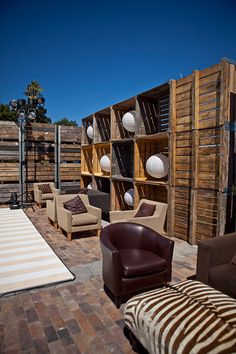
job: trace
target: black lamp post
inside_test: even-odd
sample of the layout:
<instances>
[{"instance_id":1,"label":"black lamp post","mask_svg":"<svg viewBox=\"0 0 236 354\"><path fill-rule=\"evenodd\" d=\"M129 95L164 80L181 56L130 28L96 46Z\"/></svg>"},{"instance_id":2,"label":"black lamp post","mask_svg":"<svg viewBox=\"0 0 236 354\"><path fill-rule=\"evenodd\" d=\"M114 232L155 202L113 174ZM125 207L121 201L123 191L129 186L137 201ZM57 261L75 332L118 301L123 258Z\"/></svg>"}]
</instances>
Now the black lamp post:
<instances>
[{"instance_id":1,"label":"black lamp post","mask_svg":"<svg viewBox=\"0 0 236 354\"><path fill-rule=\"evenodd\" d=\"M27 194L24 186L25 182L25 169L27 165L25 150L25 138L26 136L25 131L25 127L27 123L34 122L36 118L36 110L39 108L45 111L43 107L45 101L44 97L40 96L34 99L30 98L26 101L25 99L12 100L10 103L11 110L17 111L17 118L19 125L20 130L19 131L19 161L20 193L20 197L21 205L23 205L25 200L25 194L27 199Z\"/></svg>"}]
</instances>

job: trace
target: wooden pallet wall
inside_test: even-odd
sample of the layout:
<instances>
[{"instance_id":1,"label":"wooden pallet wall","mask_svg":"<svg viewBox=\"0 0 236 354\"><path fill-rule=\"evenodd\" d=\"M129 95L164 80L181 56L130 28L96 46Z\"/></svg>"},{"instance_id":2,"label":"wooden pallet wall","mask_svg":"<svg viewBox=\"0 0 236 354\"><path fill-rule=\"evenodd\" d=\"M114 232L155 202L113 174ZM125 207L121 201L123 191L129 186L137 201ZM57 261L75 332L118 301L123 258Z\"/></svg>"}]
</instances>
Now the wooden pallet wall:
<instances>
[{"instance_id":1,"label":"wooden pallet wall","mask_svg":"<svg viewBox=\"0 0 236 354\"><path fill-rule=\"evenodd\" d=\"M55 153L55 127L51 125L47 124L37 124L33 123L25 126L25 154L27 163L25 168L26 174L26 182L30 184L28 186L30 190L32 187L32 183L36 181L54 181L54 165L55 161L54 157Z\"/></svg>"},{"instance_id":2,"label":"wooden pallet wall","mask_svg":"<svg viewBox=\"0 0 236 354\"><path fill-rule=\"evenodd\" d=\"M55 133L55 125L33 123L25 127L25 154L27 163L25 166L25 174L28 190L31 190L34 182L55 181L55 154L57 149L60 149L60 178L62 188L68 186L75 184L79 187L80 179L80 166L81 128L62 126L60 128L60 144L57 145ZM0 204L9 200L9 196L11 192L19 192L19 126L15 122L0 121Z\"/></svg>"},{"instance_id":3,"label":"wooden pallet wall","mask_svg":"<svg viewBox=\"0 0 236 354\"><path fill-rule=\"evenodd\" d=\"M80 184L81 164L81 128L77 127L69 126L61 126L60 129L60 172L61 188L66 191L68 188L70 189L72 185L76 188L78 188Z\"/></svg>"},{"instance_id":4,"label":"wooden pallet wall","mask_svg":"<svg viewBox=\"0 0 236 354\"><path fill-rule=\"evenodd\" d=\"M221 63L200 71L194 70L193 74L176 81L171 81L171 120L169 148L171 152L171 171L170 182L172 190L170 202L175 206L171 208L171 234L183 239L193 244L197 243L203 239L210 238L223 234L226 215L226 196L225 192L228 187L229 136L229 132L226 127L226 123L230 121L230 92L236 91L235 66L223 60Z\"/></svg>"},{"instance_id":5,"label":"wooden pallet wall","mask_svg":"<svg viewBox=\"0 0 236 354\"><path fill-rule=\"evenodd\" d=\"M9 201L10 193L13 192L19 193L19 134L19 129L16 123L8 121L0 121L0 202Z\"/></svg>"}]
</instances>

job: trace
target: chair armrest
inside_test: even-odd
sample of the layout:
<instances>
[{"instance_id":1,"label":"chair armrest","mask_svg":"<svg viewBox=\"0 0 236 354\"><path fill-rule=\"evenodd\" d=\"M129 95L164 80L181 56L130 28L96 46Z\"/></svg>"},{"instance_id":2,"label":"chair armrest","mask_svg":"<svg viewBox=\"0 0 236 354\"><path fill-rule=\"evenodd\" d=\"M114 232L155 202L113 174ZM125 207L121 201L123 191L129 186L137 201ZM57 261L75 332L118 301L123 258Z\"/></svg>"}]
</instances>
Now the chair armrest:
<instances>
[{"instance_id":1,"label":"chair armrest","mask_svg":"<svg viewBox=\"0 0 236 354\"><path fill-rule=\"evenodd\" d=\"M63 229L68 232L72 232L72 213L68 210L63 207L59 207L57 211L58 211L58 216L57 214L58 221L58 225Z\"/></svg>"},{"instance_id":2,"label":"chair armrest","mask_svg":"<svg viewBox=\"0 0 236 354\"><path fill-rule=\"evenodd\" d=\"M60 189L52 188L53 195L54 194L56 195L54 196L60 195Z\"/></svg>"},{"instance_id":3,"label":"chair armrest","mask_svg":"<svg viewBox=\"0 0 236 354\"><path fill-rule=\"evenodd\" d=\"M128 218L132 218L134 216L135 212L135 210L128 210L126 211L111 211L109 212L110 220L111 223L116 221L119 220L127 220Z\"/></svg>"},{"instance_id":4,"label":"chair armrest","mask_svg":"<svg viewBox=\"0 0 236 354\"><path fill-rule=\"evenodd\" d=\"M34 198L37 203L41 203L42 201L42 191L38 190L40 189L35 189L34 192Z\"/></svg>"},{"instance_id":5,"label":"chair armrest","mask_svg":"<svg viewBox=\"0 0 236 354\"><path fill-rule=\"evenodd\" d=\"M103 275L103 279L105 284L109 284L110 290L118 294L122 292L122 288L121 279L123 274L123 270L121 262L119 250L110 242L109 238L109 234L105 227L101 232L100 240L100 244L103 257L102 271Z\"/></svg>"},{"instance_id":6,"label":"chair armrest","mask_svg":"<svg viewBox=\"0 0 236 354\"><path fill-rule=\"evenodd\" d=\"M86 207L88 211L88 213L89 213L95 216L101 221L102 212L101 209L90 205L86 206Z\"/></svg>"},{"instance_id":7,"label":"chair armrest","mask_svg":"<svg viewBox=\"0 0 236 354\"><path fill-rule=\"evenodd\" d=\"M155 215L156 216L140 217L134 217L127 220L128 222L137 223L151 228L163 235L164 234L165 234L162 224L160 226L159 223L159 217Z\"/></svg>"},{"instance_id":8,"label":"chair armrest","mask_svg":"<svg viewBox=\"0 0 236 354\"><path fill-rule=\"evenodd\" d=\"M197 262L196 279L203 282L207 284L209 279L209 273L211 268L218 265L229 263L231 259L236 252L236 233L232 233L212 239L206 240L199 243L198 247Z\"/></svg>"}]
</instances>

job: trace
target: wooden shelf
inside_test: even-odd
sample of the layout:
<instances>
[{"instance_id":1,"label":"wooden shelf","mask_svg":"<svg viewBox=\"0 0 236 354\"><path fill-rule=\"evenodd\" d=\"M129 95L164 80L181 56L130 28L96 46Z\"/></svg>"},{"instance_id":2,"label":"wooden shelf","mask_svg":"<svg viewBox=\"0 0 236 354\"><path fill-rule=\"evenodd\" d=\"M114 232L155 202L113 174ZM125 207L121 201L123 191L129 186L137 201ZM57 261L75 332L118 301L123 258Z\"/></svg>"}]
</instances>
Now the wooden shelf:
<instances>
[{"instance_id":1,"label":"wooden shelf","mask_svg":"<svg viewBox=\"0 0 236 354\"><path fill-rule=\"evenodd\" d=\"M111 177L109 175L105 175L102 173L94 173L94 176L102 178L105 178L109 179Z\"/></svg>"},{"instance_id":2,"label":"wooden shelf","mask_svg":"<svg viewBox=\"0 0 236 354\"><path fill-rule=\"evenodd\" d=\"M148 141L155 141L153 140L157 141L168 140L169 138L169 132L159 132L161 133L152 134L147 136L145 135L141 135L137 134L135 137L136 142L137 140Z\"/></svg>"},{"instance_id":3,"label":"wooden shelf","mask_svg":"<svg viewBox=\"0 0 236 354\"><path fill-rule=\"evenodd\" d=\"M167 186L169 185L168 181L163 181L151 180L151 181L147 179L143 178L135 178L135 183L145 184L154 185Z\"/></svg>"}]
</instances>

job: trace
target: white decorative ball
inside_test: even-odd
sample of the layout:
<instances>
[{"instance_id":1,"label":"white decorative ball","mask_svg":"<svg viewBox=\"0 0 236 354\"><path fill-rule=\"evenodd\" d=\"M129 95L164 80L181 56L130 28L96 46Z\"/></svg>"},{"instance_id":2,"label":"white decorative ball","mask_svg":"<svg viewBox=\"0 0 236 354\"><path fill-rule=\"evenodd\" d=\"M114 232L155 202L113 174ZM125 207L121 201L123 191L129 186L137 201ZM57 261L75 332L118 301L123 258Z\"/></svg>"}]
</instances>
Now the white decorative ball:
<instances>
[{"instance_id":1,"label":"white decorative ball","mask_svg":"<svg viewBox=\"0 0 236 354\"><path fill-rule=\"evenodd\" d=\"M92 182L87 185L87 189L93 189Z\"/></svg>"},{"instance_id":2,"label":"white decorative ball","mask_svg":"<svg viewBox=\"0 0 236 354\"><path fill-rule=\"evenodd\" d=\"M150 176L154 177L155 178L161 178L165 177L168 173L169 167L169 163L168 159L165 155L159 154L155 154L148 158L148 159L146 162L146 170Z\"/></svg>"},{"instance_id":3,"label":"white decorative ball","mask_svg":"<svg viewBox=\"0 0 236 354\"><path fill-rule=\"evenodd\" d=\"M87 134L90 139L93 139L93 128L90 124L90 126L88 126L87 130Z\"/></svg>"},{"instance_id":4,"label":"white decorative ball","mask_svg":"<svg viewBox=\"0 0 236 354\"><path fill-rule=\"evenodd\" d=\"M125 129L129 131L130 132L135 132L135 121L136 111L131 111L126 113L125 113L123 117L122 118L122 123Z\"/></svg>"},{"instance_id":5,"label":"white decorative ball","mask_svg":"<svg viewBox=\"0 0 236 354\"><path fill-rule=\"evenodd\" d=\"M126 192L124 195L124 199L127 205L129 206L133 206L134 202L134 189L130 188L132 189L130 189L127 191Z\"/></svg>"},{"instance_id":6,"label":"white decorative ball","mask_svg":"<svg viewBox=\"0 0 236 354\"><path fill-rule=\"evenodd\" d=\"M100 165L102 169L103 170L107 172L110 172L111 168L111 164L110 159L108 155L103 155L101 159L100 160Z\"/></svg>"}]
</instances>

